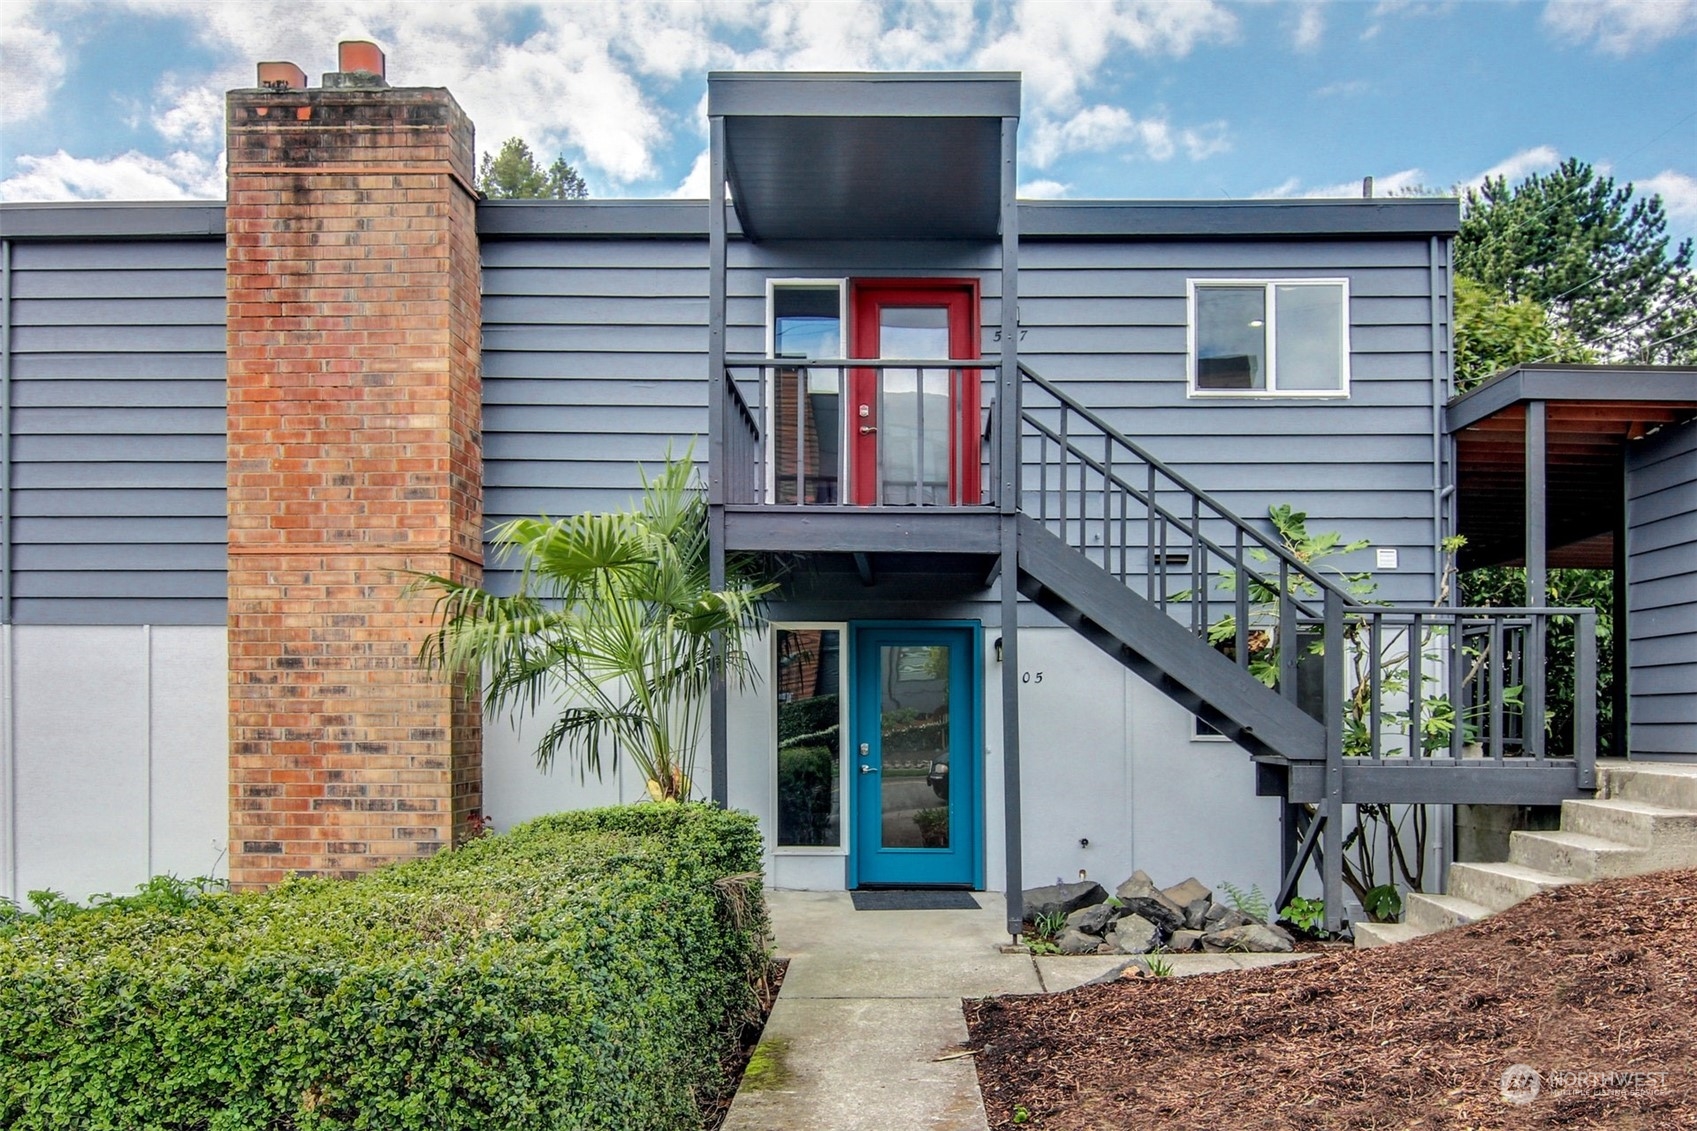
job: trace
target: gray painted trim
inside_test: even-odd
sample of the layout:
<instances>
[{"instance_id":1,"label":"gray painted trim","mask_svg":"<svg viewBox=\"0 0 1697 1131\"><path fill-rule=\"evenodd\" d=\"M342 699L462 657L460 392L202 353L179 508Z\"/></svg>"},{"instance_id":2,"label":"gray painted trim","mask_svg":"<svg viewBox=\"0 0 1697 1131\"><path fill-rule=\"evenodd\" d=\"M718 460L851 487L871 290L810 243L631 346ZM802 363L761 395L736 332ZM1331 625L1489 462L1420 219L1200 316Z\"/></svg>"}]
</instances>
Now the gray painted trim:
<instances>
[{"instance_id":1,"label":"gray painted trim","mask_svg":"<svg viewBox=\"0 0 1697 1131\"><path fill-rule=\"evenodd\" d=\"M1104 201L1020 201L1017 206L1021 236L1026 241L1066 239L1257 239L1261 238L1449 235L1459 227L1454 201ZM577 201L482 201L477 204L477 234L487 239L550 235L583 238L707 238L707 206L704 200L611 200ZM67 239L224 238L224 204L82 202L71 204L0 204L0 234L9 239ZM728 221L731 236L742 235L734 215Z\"/></svg>"},{"instance_id":2,"label":"gray painted trim","mask_svg":"<svg viewBox=\"0 0 1697 1131\"><path fill-rule=\"evenodd\" d=\"M1020 75L1016 72L803 73L714 71L708 74L708 116L947 117L1018 117L1020 110Z\"/></svg>"},{"instance_id":3,"label":"gray painted trim","mask_svg":"<svg viewBox=\"0 0 1697 1131\"><path fill-rule=\"evenodd\" d=\"M13 465L11 447L12 423L12 379L11 365L12 343L12 240L0 240L0 624L11 623L12 593L12 499Z\"/></svg>"},{"instance_id":4,"label":"gray painted trim","mask_svg":"<svg viewBox=\"0 0 1697 1131\"><path fill-rule=\"evenodd\" d=\"M9 622L0 625L0 897L16 899L23 893L17 892L16 785L15 729L14 628Z\"/></svg>"},{"instance_id":5,"label":"gray painted trim","mask_svg":"<svg viewBox=\"0 0 1697 1131\"><path fill-rule=\"evenodd\" d=\"M1005 514L1000 520L1000 621L1001 665L1003 748L1003 776L1006 924L1009 935L1016 940L1023 930L1023 870L1022 803L1020 761L1020 696L1018 634L1018 518Z\"/></svg>"},{"instance_id":6,"label":"gray painted trim","mask_svg":"<svg viewBox=\"0 0 1697 1131\"><path fill-rule=\"evenodd\" d=\"M1697 409L1697 367L1616 365L1550 366L1521 365L1501 372L1475 388L1453 399L1447 406L1445 428L1451 433L1523 401L1637 401L1688 404ZM1595 380L1600 374L1609 376L1607 381Z\"/></svg>"},{"instance_id":7,"label":"gray painted trim","mask_svg":"<svg viewBox=\"0 0 1697 1131\"><path fill-rule=\"evenodd\" d=\"M884 507L732 506L726 508L726 548L737 550L889 553L893 552L954 553L993 555L1001 552L997 513L992 509Z\"/></svg>"},{"instance_id":8,"label":"gray painted trim","mask_svg":"<svg viewBox=\"0 0 1697 1131\"><path fill-rule=\"evenodd\" d=\"M1453 235L1460 227L1459 202L1452 198L1357 200L1141 201L1063 201L1021 202L1021 232L1026 239L1106 238L1144 239L1320 236Z\"/></svg>"},{"instance_id":9,"label":"gray painted trim","mask_svg":"<svg viewBox=\"0 0 1697 1131\"><path fill-rule=\"evenodd\" d=\"M222 201L201 203L157 202L116 203L110 202L42 203L0 203L0 236L9 239L130 239L201 236L223 240L225 233L225 207Z\"/></svg>"}]
</instances>

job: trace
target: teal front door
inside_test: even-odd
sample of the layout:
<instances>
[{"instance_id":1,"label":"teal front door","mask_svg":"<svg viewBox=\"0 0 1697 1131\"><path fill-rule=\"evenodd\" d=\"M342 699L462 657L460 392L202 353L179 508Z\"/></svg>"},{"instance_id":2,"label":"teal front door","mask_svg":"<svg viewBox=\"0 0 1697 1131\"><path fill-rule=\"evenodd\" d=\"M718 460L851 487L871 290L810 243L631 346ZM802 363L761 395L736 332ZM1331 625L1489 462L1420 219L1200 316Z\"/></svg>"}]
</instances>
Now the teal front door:
<instances>
[{"instance_id":1,"label":"teal front door","mask_svg":"<svg viewBox=\"0 0 1697 1131\"><path fill-rule=\"evenodd\" d=\"M850 863L851 886L982 886L981 632L978 625L953 622L859 625L853 631L852 736L853 830Z\"/></svg>"}]
</instances>

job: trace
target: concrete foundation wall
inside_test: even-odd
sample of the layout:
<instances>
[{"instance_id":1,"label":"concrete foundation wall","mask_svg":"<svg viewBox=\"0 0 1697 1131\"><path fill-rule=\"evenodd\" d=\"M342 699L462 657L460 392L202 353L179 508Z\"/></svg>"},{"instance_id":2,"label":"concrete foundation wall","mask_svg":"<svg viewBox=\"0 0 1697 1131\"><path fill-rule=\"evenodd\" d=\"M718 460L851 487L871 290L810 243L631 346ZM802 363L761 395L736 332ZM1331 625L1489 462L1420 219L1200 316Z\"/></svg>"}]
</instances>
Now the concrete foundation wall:
<instances>
[{"instance_id":1,"label":"concrete foundation wall","mask_svg":"<svg viewBox=\"0 0 1697 1131\"><path fill-rule=\"evenodd\" d=\"M1024 880L1028 887L1086 874L1111 887L1139 867L1166 884L1193 874L1211 887L1225 881L1273 894L1279 879L1279 811L1276 799L1255 797L1251 757L1231 742L1194 738L1192 716L1064 627L1022 629L1020 640L1021 669L1032 677L1021 688ZM546 722L529 720L520 729L492 720L485 725L485 797L498 830L548 811L639 799L643 790L626 765L580 781L575 762L563 758L549 774L537 771L530 753ZM768 647L756 645L762 677L756 690L733 698L730 719L730 802L758 816L769 846L775 825L773 715ZM984 855L988 890L1002 890L1005 875L999 668L993 658L994 625L986 625ZM766 866L771 887L840 890L845 884L845 854L815 850L773 852L769 848ZM709 792L706 752L697 761L697 793Z\"/></svg>"},{"instance_id":2,"label":"concrete foundation wall","mask_svg":"<svg viewBox=\"0 0 1697 1131\"><path fill-rule=\"evenodd\" d=\"M0 631L5 717L0 723L0 847L0 896L22 900L30 890L51 888L79 901L99 892L126 893L153 875L168 873L183 877L226 873L228 795L225 636L222 627L98 626L9 626Z\"/></svg>"}]
</instances>

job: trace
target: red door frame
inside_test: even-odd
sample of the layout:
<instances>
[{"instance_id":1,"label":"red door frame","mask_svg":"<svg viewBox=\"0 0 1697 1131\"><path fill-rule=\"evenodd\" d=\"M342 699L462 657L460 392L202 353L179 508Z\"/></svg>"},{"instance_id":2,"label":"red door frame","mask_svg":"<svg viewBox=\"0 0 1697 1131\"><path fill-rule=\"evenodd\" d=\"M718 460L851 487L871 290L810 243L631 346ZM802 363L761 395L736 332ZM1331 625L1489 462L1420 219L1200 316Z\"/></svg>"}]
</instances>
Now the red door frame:
<instances>
[{"instance_id":1,"label":"red door frame","mask_svg":"<svg viewBox=\"0 0 1697 1131\"><path fill-rule=\"evenodd\" d=\"M980 282L969 278L890 278L850 280L851 357L873 360L879 356L879 311L884 306L943 307L949 311L949 358L974 360L980 358ZM950 370L951 408L949 423L949 504L974 506L981 501L980 464L980 373L976 370ZM851 502L856 505L878 504L877 445L878 411L878 370L856 369L849 374L846 424L849 431Z\"/></svg>"}]
</instances>

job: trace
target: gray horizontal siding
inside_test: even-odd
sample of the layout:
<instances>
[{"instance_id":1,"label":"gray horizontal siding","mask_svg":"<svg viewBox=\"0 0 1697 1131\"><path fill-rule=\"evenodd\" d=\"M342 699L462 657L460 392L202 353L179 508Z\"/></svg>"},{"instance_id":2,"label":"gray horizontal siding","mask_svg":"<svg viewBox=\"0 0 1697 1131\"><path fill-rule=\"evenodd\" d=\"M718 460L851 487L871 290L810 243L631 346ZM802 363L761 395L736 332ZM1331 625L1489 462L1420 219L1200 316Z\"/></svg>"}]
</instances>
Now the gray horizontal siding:
<instances>
[{"instance_id":1,"label":"gray horizontal siding","mask_svg":"<svg viewBox=\"0 0 1697 1131\"><path fill-rule=\"evenodd\" d=\"M1631 748L1633 753L1697 756L1697 422L1690 422L1629 445L1627 459L1627 539L1628 643Z\"/></svg>"},{"instance_id":2,"label":"gray horizontal siding","mask_svg":"<svg viewBox=\"0 0 1697 1131\"><path fill-rule=\"evenodd\" d=\"M486 243L483 248L484 481L486 521L491 525L516 517L544 513L557 516L626 507L638 486L637 463L658 464L669 447L681 452L694 440L699 457L706 455L706 245L698 240L589 240L544 238ZM492 586L502 586L500 562L490 555L487 570Z\"/></svg>"},{"instance_id":3,"label":"gray horizontal siding","mask_svg":"<svg viewBox=\"0 0 1697 1131\"><path fill-rule=\"evenodd\" d=\"M225 570L224 249L220 240L149 239L130 242L18 242L11 247L9 364L12 378L10 504L12 620L28 624L218 624L224 621Z\"/></svg>"},{"instance_id":4,"label":"gray horizontal siding","mask_svg":"<svg viewBox=\"0 0 1697 1131\"><path fill-rule=\"evenodd\" d=\"M1434 592L1432 286L1429 243L1422 239L1322 241L1086 243L1032 242L1021 247L1021 359L1242 516L1261 519L1270 506L1287 502L1309 513L1309 530L1337 532L1399 550L1399 569L1375 576L1383 599L1430 600ZM1350 281L1350 395L1346 400L1194 399L1187 396L1187 283L1189 279L1341 277ZM1368 552L1337 564L1371 570L1373 555Z\"/></svg>"}]
</instances>

